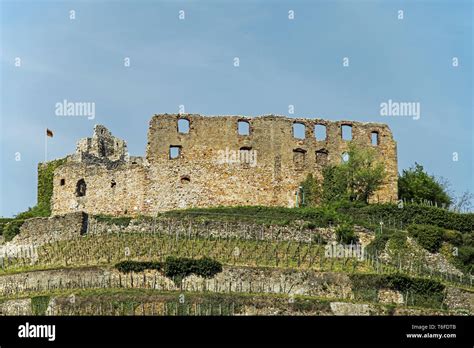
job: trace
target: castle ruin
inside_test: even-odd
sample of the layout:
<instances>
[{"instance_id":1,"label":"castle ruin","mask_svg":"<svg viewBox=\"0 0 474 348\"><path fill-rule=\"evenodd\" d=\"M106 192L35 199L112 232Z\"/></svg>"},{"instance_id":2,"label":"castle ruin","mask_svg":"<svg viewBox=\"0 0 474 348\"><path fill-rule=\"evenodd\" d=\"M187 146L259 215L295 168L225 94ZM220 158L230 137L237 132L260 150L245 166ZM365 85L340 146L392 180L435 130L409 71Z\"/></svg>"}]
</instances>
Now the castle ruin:
<instances>
[{"instance_id":1,"label":"castle ruin","mask_svg":"<svg viewBox=\"0 0 474 348\"><path fill-rule=\"evenodd\" d=\"M319 178L324 165L341 163L351 141L375 149L379 160L383 161L387 175L381 188L370 198L374 202L394 202L397 198L397 156L396 143L388 126L384 124L347 121L334 122L318 119L289 118L274 115L254 117L228 116L205 117L198 115L164 115L154 115L149 124L148 139L145 157L128 156L126 142L115 137L103 126L95 126L92 138L80 139L75 154L68 156L66 162L54 171L53 193L51 205L53 215L82 211L93 214L122 215L153 215L161 211L194 207L257 205L295 207L299 201L299 184L311 173ZM351 139L343 139L343 128L347 128L351 134ZM315 127L321 127L324 136L316 136ZM299 126L303 130L298 138L294 130Z\"/></svg>"}]
</instances>

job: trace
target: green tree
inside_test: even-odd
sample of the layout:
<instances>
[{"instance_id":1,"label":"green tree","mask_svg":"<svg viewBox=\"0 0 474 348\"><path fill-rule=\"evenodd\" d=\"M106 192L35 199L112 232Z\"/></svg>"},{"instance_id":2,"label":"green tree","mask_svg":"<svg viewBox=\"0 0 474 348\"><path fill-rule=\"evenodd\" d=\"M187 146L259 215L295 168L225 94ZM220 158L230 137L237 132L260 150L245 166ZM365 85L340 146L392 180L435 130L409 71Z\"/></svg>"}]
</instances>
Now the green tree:
<instances>
[{"instance_id":1,"label":"green tree","mask_svg":"<svg viewBox=\"0 0 474 348\"><path fill-rule=\"evenodd\" d=\"M347 162L342 165L342 167L346 174L349 197L350 201L361 201L367 203L370 197L379 187L382 183L385 175L385 171L383 163L376 160L376 154L374 150L370 148L363 148L350 144L348 153L349 157Z\"/></svg>"},{"instance_id":2,"label":"green tree","mask_svg":"<svg viewBox=\"0 0 474 348\"><path fill-rule=\"evenodd\" d=\"M348 161L335 165L329 165L323 168L322 173L323 179L321 183L318 183L311 174L303 181L301 185L305 194L305 205L316 205L320 203L327 204L332 202L349 201L358 201L368 203L369 198L381 185L385 176L384 164L376 160L376 155L374 150L369 148L364 148L351 144L347 153L348 157Z\"/></svg>"},{"instance_id":3,"label":"green tree","mask_svg":"<svg viewBox=\"0 0 474 348\"><path fill-rule=\"evenodd\" d=\"M398 179L398 194L400 199L404 199L409 201L413 200L414 202L421 203L426 200L438 205L447 207L452 203L452 199L446 189L446 185L443 184L433 176L424 171L424 167L416 162L414 167L411 167L407 170L403 170L402 174Z\"/></svg>"},{"instance_id":4,"label":"green tree","mask_svg":"<svg viewBox=\"0 0 474 348\"><path fill-rule=\"evenodd\" d=\"M317 181L313 176L311 173L307 175L306 179L302 182L300 186L301 186L304 196L304 202L302 202L301 206L314 206L318 204L319 202L320 194L320 190L321 192L320 186Z\"/></svg>"}]
</instances>

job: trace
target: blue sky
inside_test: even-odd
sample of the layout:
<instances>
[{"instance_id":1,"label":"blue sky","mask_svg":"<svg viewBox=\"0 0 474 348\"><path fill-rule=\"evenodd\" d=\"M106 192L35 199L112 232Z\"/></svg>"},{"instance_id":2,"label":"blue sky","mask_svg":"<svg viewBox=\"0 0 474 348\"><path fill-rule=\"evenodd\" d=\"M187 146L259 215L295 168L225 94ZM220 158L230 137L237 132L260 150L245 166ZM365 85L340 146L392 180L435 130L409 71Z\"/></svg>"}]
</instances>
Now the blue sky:
<instances>
[{"instance_id":1,"label":"blue sky","mask_svg":"<svg viewBox=\"0 0 474 348\"><path fill-rule=\"evenodd\" d=\"M148 122L154 113L177 113L179 105L185 105L185 112L209 115L245 115L278 114L299 117L319 117L331 120L347 119L387 123L391 128L398 143L399 171L419 162L431 173L448 178L457 194L467 190L474 192L473 173L473 1L207 1L1 1L1 36L0 117L1 127L0 216L10 216L36 204L37 164L44 160L44 135L46 126L56 134L48 143L48 159L59 158L74 152L77 139L92 135L93 124L104 124L116 135L127 141L131 155L144 155ZM84 117L60 117L55 115L55 104L64 100L76 102L95 102L96 119ZM421 118L380 116L380 103L389 101L420 102ZM289 104L295 107L295 115L288 115ZM349 57L349 67L343 67L343 57ZM185 20L178 19L180 9L185 11ZM130 67L123 66L125 57L130 57ZM240 58L240 67L234 67L234 57ZM452 67L453 56L458 58L459 66ZM287 13L294 10L295 18L290 20ZM21 58L21 67L15 67L16 58ZM70 10L75 10L75 20L70 19ZM404 19L398 19L399 10L403 10ZM458 161L453 161L453 152L458 153Z\"/></svg>"}]
</instances>

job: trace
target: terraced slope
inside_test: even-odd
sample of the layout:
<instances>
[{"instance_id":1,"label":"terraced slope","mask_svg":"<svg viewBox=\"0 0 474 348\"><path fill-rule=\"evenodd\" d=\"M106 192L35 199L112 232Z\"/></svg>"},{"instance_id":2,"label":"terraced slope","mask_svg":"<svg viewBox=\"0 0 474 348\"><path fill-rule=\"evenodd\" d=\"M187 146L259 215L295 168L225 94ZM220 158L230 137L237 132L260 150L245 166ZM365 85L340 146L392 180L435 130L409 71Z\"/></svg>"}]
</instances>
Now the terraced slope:
<instances>
[{"instance_id":1,"label":"terraced slope","mask_svg":"<svg viewBox=\"0 0 474 348\"><path fill-rule=\"evenodd\" d=\"M155 218L126 218L88 217L86 233L69 234L53 229L39 233L37 229L25 229L10 242L0 246L3 253L0 275L0 312L6 315L25 314L54 315L373 315L472 314L474 309L474 291L471 278L449 258L449 243L444 243L438 253L429 253L403 229L379 231L369 225L354 227L358 241L365 250L364 256L330 253L337 244L339 223L323 215L298 212L296 216L285 210L270 217L257 211L252 214L222 213L217 216L215 210L169 213ZM198 260L206 256L222 265L222 271L210 276L199 276L194 273L184 276L171 276L165 265L169 257ZM137 271L118 270L117 265L121 261L148 262L164 265L160 268ZM46 223L40 219L29 225Z\"/></svg>"}]
</instances>

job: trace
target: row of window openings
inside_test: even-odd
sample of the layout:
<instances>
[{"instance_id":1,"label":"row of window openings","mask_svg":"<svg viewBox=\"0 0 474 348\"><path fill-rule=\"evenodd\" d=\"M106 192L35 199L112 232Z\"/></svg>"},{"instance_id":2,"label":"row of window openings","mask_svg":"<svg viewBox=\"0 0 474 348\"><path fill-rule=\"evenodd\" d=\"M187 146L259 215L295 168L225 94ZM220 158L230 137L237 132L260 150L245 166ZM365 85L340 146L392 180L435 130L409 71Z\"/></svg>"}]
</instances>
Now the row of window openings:
<instances>
[{"instance_id":1,"label":"row of window openings","mask_svg":"<svg viewBox=\"0 0 474 348\"><path fill-rule=\"evenodd\" d=\"M293 134L294 138L299 139L306 139L306 128L304 124L300 123L293 123ZM314 131L316 140L327 140L327 135L326 126L322 125L316 125ZM353 137L352 134L352 126L348 125L341 125L341 138L347 141L351 141ZM373 131L370 136L371 144L375 146L379 145L379 132Z\"/></svg>"},{"instance_id":2,"label":"row of window openings","mask_svg":"<svg viewBox=\"0 0 474 348\"><path fill-rule=\"evenodd\" d=\"M306 150L300 149L294 149L293 152L293 161L295 165L296 169L303 169L305 165L306 159ZM328 151L324 149L316 151L316 163L320 165L326 165L328 162ZM345 152L341 154L341 163L345 163L349 161L349 153Z\"/></svg>"},{"instance_id":3,"label":"row of window openings","mask_svg":"<svg viewBox=\"0 0 474 348\"><path fill-rule=\"evenodd\" d=\"M298 139L305 139L306 135L306 128L304 124L300 123L293 123L293 136ZM322 125L315 125L315 136L317 140L326 140L327 137L326 126ZM250 135L250 126L249 122L245 121L238 121L238 135ZM341 125L341 135L342 139L348 141L352 140L352 126L348 125ZM189 120L185 119L178 119L178 132L184 134L189 133L190 125ZM371 132L371 144L375 146L379 144L378 132Z\"/></svg>"},{"instance_id":4,"label":"row of window openings","mask_svg":"<svg viewBox=\"0 0 474 348\"><path fill-rule=\"evenodd\" d=\"M316 151L316 162L319 164L323 164L327 163L328 151L324 149ZM300 149L293 150L294 154L293 158L295 163L298 162L304 161L306 153L306 150ZM179 157L181 152L181 146L170 146L170 159L174 159ZM341 156L341 162L347 162L349 158L348 153L344 152ZM238 151L251 151L251 148L247 147L243 147Z\"/></svg>"}]
</instances>

